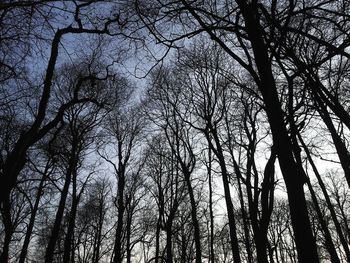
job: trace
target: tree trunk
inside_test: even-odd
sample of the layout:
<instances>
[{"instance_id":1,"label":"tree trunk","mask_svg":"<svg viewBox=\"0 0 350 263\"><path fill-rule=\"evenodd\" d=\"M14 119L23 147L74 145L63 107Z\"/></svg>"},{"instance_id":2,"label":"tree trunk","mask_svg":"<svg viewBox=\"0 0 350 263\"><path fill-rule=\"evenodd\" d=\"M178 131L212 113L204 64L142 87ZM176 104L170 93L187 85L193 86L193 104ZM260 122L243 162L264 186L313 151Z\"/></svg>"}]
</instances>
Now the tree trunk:
<instances>
[{"instance_id":1,"label":"tree trunk","mask_svg":"<svg viewBox=\"0 0 350 263\"><path fill-rule=\"evenodd\" d=\"M131 244L131 229L132 219L133 209L131 206L129 213L127 217L126 230L126 257L127 263L131 263L131 251L132 253ZM130 207L132 204L129 203Z\"/></svg>"},{"instance_id":2,"label":"tree trunk","mask_svg":"<svg viewBox=\"0 0 350 263\"><path fill-rule=\"evenodd\" d=\"M310 224L303 186L305 179L299 171L294 159L290 140L285 126L280 102L279 101L275 82L271 68L271 63L268 56L268 52L263 39L263 30L257 19L258 15L257 7L255 3L250 4L237 0L244 19L246 28L252 47L260 79L258 86L262 94L268 119L270 125L274 143L277 153L282 174L286 185L292 222L299 262L302 263L313 263L319 262L316 244Z\"/></svg>"},{"instance_id":3,"label":"tree trunk","mask_svg":"<svg viewBox=\"0 0 350 263\"><path fill-rule=\"evenodd\" d=\"M9 199L5 199L2 204L1 211L4 229L4 237L2 253L1 252L0 261L2 263L7 263L9 258L9 248L13 233L14 230L12 221L11 216L11 206L10 201Z\"/></svg>"},{"instance_id":4,"label":"tree trunk","mask_svg":"<svg viewBox=\"0 0 350 263\"><path fill-rule=\"evenodd\" d=\"M268 263L266 248L266 242L267 238L264 238L261 227L259 226L258 217L258 204L257 195L258 197L257 188L259 186L255 185L253 189L255 190L254 197L257 200L253 200L253 199L251 191L252 187L250 183L250 176L248 176L246 181L247 187L248 203L249 201L248 207L249 205L250 218L254 236L254 239L256 247L257 258L257 262L262 263ZM239 168L237 163L234 158L233 156L232 159L235 172L238 177L242 178L242 176ZM255 177L257 178L258 175L256 171ZM250 159L254 157L250 156Z\"/></svg>"},{"instance_id":5,"label":"tree trunk","mask_svg":"<svg viewBox=\"0 0 350 263\"><path fill-rule=\"evenodd\" d=\"M209 191L209 207L210 227L210 241L209 239L210 244L209 249L209 255L210 262L214 263L215 262L214 245L214 223L213 206L212 195L213 197L212 188L212 163L212 156L211 149L209 146L208 152L208 156L209 160L208 161L208 165L207 169L208 171Z\"/></svg>"},{"instance_id":6,"label":"tree trunk","mask_svg":"<svg viewBox=\"0 0 350 263\"><path fill-rule=\"evenodd\" d=\"M313 189L310 181L308 179L307 183L311 196L313 202L315 207L315 210L317 214L319 223L320 223L322 231L323 231L325 239L326 248L331 258L331 262L334 263L340 263L340 259L339 258L333 242L331 234L325 221L324 220L321 210L318 203L316 195Z\"/></svg>"},{"instance_id":7,"label":"tree trunk","mask_svg":"<svg viewBox=\"0 0 350 263\"><path fill-rule=\"evenodd\" d=\"M348 244L342 230L342 228L337 218L337 216L328 194L326 187L323 181L311 156L311 154L303 140L300 134L298 134L298 137L303 149L306 154L310 164L317 179L323 194L332 218L335 227L341 244L342 244L347 259L350 263L350 252Z\"/></svg>"},{"instance_id":8,"label":"tree trunk","mask_svg":"<svg viewBox=\"0 0 350 263\"><path fill-rule=\"evenodd\" d=\"M61 222L63 217L67 196L68 196L69 188L71 181L72 174L73 172L76 168L77 157L76 156L76 147L78 147L74 144L73 143L72 148L70 155L68 169L67 167L65 178L65 183L63 189L61 193L61 196L53 228L50 236L48 245L46 251L45 259L45 263L51 263L53 262L55 247L59 234L61 227Z\"/></svg>"},{"instance_id":9,"label":"tree trunk","mask_svg":"<svg viewBox=\"0 0 350 263\"><path fill-rule=\"evenodd\" d=\"M312 200L314 204L314 208L318 217L318 220L321 226L321 228L324 234L327 251L329 252L332 262L340 263L340 261L335 248L331 235L327 226L325 222L320 208L318 202L316 195L311 184L310 180L306 174L302 165L301 150L297 138L297 134L301 137L300 133L297 128L294 120L293 97L293 85L289 79L289 93L290 91L289 98L289 120L291 133L292 145L295 158L299 167L300 172L303 173L305 178L307 178L306 182L310 192Z\"/></svg>"},{"instance_id":10,"label":"tree trunk","mask_svg":"<svg viewBox=\"0 0 350 263\"><path fill-rule=\"evenodd\" d=\"M29 222L23 244L22 249L20 254L19 263L25 263L25 261L27 254L31 236L34 225L37 212L39 207L39 203L41 198L44 187L44 183L46 179L48 172L46 168L39 184L36 196L36 198L31 214Z\"/></svg>"},{"instance_id":11,"label":"tree trunk","mask_svg":"<svg viewBox=\"0 0 350 263\"><path fill-rule=\"evenodd\" d=\"M114 256L113 263L122 263L122 248L123 226L124 213L125 209L124 199L125 177L125 169L124 165L121 160L121 155L119 158L118 185L118 200L117 202L118 206L117 211L118 209L118 215L115 239L114 252ZM118 152L121 153L121 150Z\"/></svg>"},{"instance_id":12,"label":"tree trunk","mask_svg":"<svg viewBox=\"0 0 350 263\"><path fill-rule=\"evenodd\" d=\"M44 81L44 85L38 108L36 118L30 128L19 137L13 149L9 154L5 161L0 178L0 205L9 198L12 190L15 187L17 180L19 174L23 168L26 162L26 157L28 149L37 141L43 137L48 131L39 133L40 127L45 118L47 105L49 101L54 71L58 55L59 45L62 36L70 32L72 28L58 29L51 43L51 52L47 67Z\"/></svg>"},{"instance_id":13,"label":"tree trunk","mask_svg":"<svg viewBox=\"0 0 350 263\"><path fill-rule=\"evenodd\" d=\"M100 204L99 211L99 217L96 236L96 242L94 248L94 252L93 263L98 263L99 261L100 255L100 251L102 235L103 217L103 202L101 199L99 206ZM103 198L103 194L102 193L101 198Z\"/></svg>"},{"instance_id":14,"label":"tree trunk","mask_svg":"<svg viewBox=\"0 0 350 263\"><path fill-rule=\"evenodd\" d=\"M252 246L250 241L249 224L247 213L245 209L243 194L243 192L240 178L238 178L237 182L238 186L240 203L241 207L242 218L244 230L245 240L245 248L246 246L247 257L248 263L252 263L253 262L252 255Z\"/></svg>"},{"instance_id":15,"label":"tree trunk","mask_svg":"<svg viewBox=\"0 0 350 263\"><path fill-rule=\"evenodd\" d=\"M73 200L72 201L71 210L69 214L69 220L68 225L67 232L64 243L64 250L63 261L65 262L69 262L70 257L72 250L72 244L75 225L76 216L77 212L77 208L79 200L77 196L77 189L76 182L77 176L76 171L73 171L73 179L72 177L73 185L73 189L72 196Z\"/></svg>"},{"instance_id":16,"label":"tree trunk","mask_svg":"<svg viewBox=\"0 0 350 263\"><path fill-rule=\"evenodd\" d=\"M182 224L181 233L181 258L180 262L182 263L186 263L187 262L186 260L187 256L186 258L187 251L186 246L186 234L184 232L184 227Z\"/></svg>"},{"instance_id":17,"label":"tree trunk","mask_svg":"<svg viewBox=\"0 0 350 263\"><path fill-rule=\"evenodd\" d=\"M327 105L342 122L350 129L350 117L349 113L345 110L343 106L335 96L331 94L331 92L327 90L327 88L323 85L319 79L315 79L317 80L312 80L312 92L314 92L318 94L323 102Z\"/></svg>"},{"instance_id":18,"label":"tree trunk","mask_svg":"<svg viewBox=\"0 0 350 263\"><path fill-rule=\"evenodd\" d=\"M158 263L159 259L160 243L160 235L161 225L160 218L158 218L156 228L156 235L155 239L156 237L155 246L155 263Z\"/></svg>"},{"instance_id":19,"label":"tree trunk","mask_svg":"<svg viewBox=\"0 0 350 263\"><path fill-rule=\"evenodd\" d=\"M223 152L218 135L216 130L210 127L215 142L215 146L213 145L208 132L206 135L209 146L214 152L218 159L221 171L222 178L224 190L224 194L226 205L228 216L229 225L229 229L231 241L231 247L233 258L235 263L241 263L240 252L238 242L236 224L233 205L231 197L229 182L228 174L226 166L226 163Z\"/></svg>"},{"instance_id":20,"label":"tree trunk","mask_svg":"<svg viewBox=\"0 0 350 263\"><path fill-rule=\"evenodd\" d=\"M338 134L335 128L331 118L325 106L324 106L317 93L314 93L315 100L317 105L317 109L319 113L327 127L330 133L332 138L342 167L344 172L345 177L347 181L349 188L350 186L350 155L346 147L341 138Z\"/></svg>"},{"instance_id":21,"label":"tree trunk","mask_svg":"<svg viewBox=\"0 0 350 263\"><path fill-rule=\"evenodd\" d=\"M166 225L166 259L166 263L173 263L172 245L172 219L170 222L169 219Z\"/></svg>"},{"instance_id":22,"label":"tree trunk","mask_svg":"<svg viewBox=\"0 0 350 263\"><path fill-rule=\"evenodd\" d=\"M273 209L274 201L274 178L275 170L274 165L276 157L275 146L271 146L271 154L269 160L268 160L264 170L264 175L262 184L261 195L261 211L260 228L261 238L263 239L264 253L266 253L266 250L269 246L268 238L267 237L270 220Z\"/></svg>"},{"instance_id":23,"label":"tree trunk","mask_svg":"<svg viewBox=\"0 0 350 263\"><path fill-rule=\"evenodd\" d=\"M201 263L202 261L201 243L200 240L200 232L199 223L197 217L197 207L191 183L191 174L183 163L181 163L182 172L183 172L187 186L190 199L192 223L194 228L194 238L196 253L196 257L195 262L197 263Z\"/></svg>"}]
</instances>

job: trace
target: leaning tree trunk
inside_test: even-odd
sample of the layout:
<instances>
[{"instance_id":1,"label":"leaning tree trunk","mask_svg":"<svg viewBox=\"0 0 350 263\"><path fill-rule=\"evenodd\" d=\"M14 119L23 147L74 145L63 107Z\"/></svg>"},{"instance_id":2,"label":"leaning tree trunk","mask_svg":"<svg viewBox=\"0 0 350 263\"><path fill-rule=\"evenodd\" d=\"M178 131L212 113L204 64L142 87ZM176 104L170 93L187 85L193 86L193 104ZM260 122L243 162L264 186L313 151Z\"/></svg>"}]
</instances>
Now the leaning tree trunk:
<instances>
[{"instance_id":1,"label":"leaning tree trunk","mask_svg":"<svg viewBox=\"0 0 350 263\"><path fill-rule=\"evenodd\" d=\"M326 223L324 219L319 205L317 199L316 195L311 184L310 180L308 180L307 183L311 196L313 202L315 207L314 207L317 214L319 223L324 234L326 248L331 258L331 262L334 263L340 263L340 259L339 258L333 242L331 234Z\"/></svg>"},{"instance_id":2,"label":"leaning tree trunk","mask_svg":"<svg viewBox=\"0 0 350 263\"><path fill-rule=\"evenodd\" d=\"M303 186L305 182L305 179L299 170L293 156L291 142L286 129L280 102L278 97L276 85L273 75L266 45L263 39L263 30L257 18L259 16L256 5L237 0L243 16L248 36L251 43L254 56L260 79L258 86L263 98L266 112L271 129L273 140L277 153L282 174L286 185L293 228L298 256L299 263L315 263L319 261L315 239L311 229Z\"/></svg>"},{"instance_id":3,"label":"leaning tree trunk","mask_svg":"<svg viewBox=\"0 0 350 263\"><path fill-rule=\"evenodd\" d=\"M350 188L350 154L341 138L338 134L330 116L325 106L321 100L320 99L317 93L314 93L314 97L317 105L317 109L320 115L327 127L330 133L335 147L342 167L344 172L345 177Z\"/></svg>"},{"instance_id":4,"label":"leaning tree trunk","mask_svg":"<svg viewBox=\"0 0 350 263\"><path fill-rule=\"evenodd\" d=\"M350 262L350 252L349 248L348 243L344 235L341 225L338 220L333 204L332 204L325 185L320 175L314 162L310 152L302 138L300 134L298 132L298 138L301 144L311 166L320 186L322 192L325 198L326 203L329 210L340 241L342 245L348 261Z\"/></svg>"},{"instance_id":5,"label":"leaning tree trunk","mask_svg":"<svg viewBox=\"0 0 350 263\"><path fill-rule=\"evenodd\" d=\"M314 208L316 212L321 228L324 234L326 248L331 258L331 261L335 263L341 263L339 258L332 239L331 235L324 219L320 208L318 202L316 195L312 186L310 180L304 170L303 165L302 167L301 149L297 140L298 136L301 138L301 135L296 125L294 120L293 97L293 84L289 81L289 111L289 120L291 136L292 144L294 155L299 166L299 170L304 174L305 178L307 178L306 182L310 193L311 194L311 198L314 204Z\"/></svg>"}]
</instances>

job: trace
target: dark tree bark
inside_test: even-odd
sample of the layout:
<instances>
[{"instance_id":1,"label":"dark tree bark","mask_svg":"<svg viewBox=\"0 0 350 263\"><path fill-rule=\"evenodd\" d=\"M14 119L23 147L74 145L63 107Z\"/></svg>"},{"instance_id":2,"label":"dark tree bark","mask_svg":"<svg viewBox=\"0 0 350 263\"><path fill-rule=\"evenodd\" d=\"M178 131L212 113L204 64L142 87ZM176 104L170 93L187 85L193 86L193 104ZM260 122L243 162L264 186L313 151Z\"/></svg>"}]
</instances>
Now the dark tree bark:
<instances>
[{"instance_id":1,"label":"dark tree bark","mask_svg":"<svg viewBox=\"0 0 350 263\"><path fill-rule=\"evenodd\" d=\"M9 248L13 233L14 233L14 228L13 223L11 217L11 202L9 197L6 197L3 201L1 209L2 221L4 228L4 238L2 252L0 258L0 262L3 263L7 263L9 258Z\"/></svg>"},{"instance_id":2,"label":"dark tree bark","mask_svg":"<svg viewBox=\"0 0 350 263\"><path fill-rule=\"evenodd\" d=\"M104 202L105 202L103 194L105 193L101 192L101 198L99 202L99 213L97 229L96 234L96 238L95 236L96 241L93 247L94 250L92 262L94 263L98 263L100 260L100 254L102 239L102 230L104 218L105 211L104 210Z\"/></svg>"},{"instance_id":3,"label":"dark tree bark","mask_svg":"<svg viewBox=\"0 0 350 263\"><path fill-rule=\"evenodd\" d=\"M340 161L342 167L344 172L345 177L347 181L349 188L350 186L350 154L341 138L337 132L332 120L325 106L321 100L317 93L314 93L315 100L317 109L319 113L327 127L330 133Z\"/></svg>"},{"instance_id":4,"label":"dark tree bark","mask_svg":"<svg viewBox=\"0 0 350 263\"><path fill-rule=\"evenodd\" d=\"M243 123L245 134L248 138L247 153L247 158L246 179L245 181L247 189L248 207L256 246L257 256L257 262L268 262L267 248L268 244L267 234L274 201L274 165L276 157L276 152L273 146L271 148L271 155L266 164L263 176L263 179L261 187L261 191L259 191L259 173L257 170L255 162L255 156L257 141L256 117L259 110L254 114L249 107L248 102L244 102L244 123ZM239 179L243 178L238 165L232 153L232 158L236 174ZM254 178L254 186L251 185L251 176L253 172ZM259 217L259 210L261 210L261 213ZM259 204L259 195L261 196Z\"/></svg>"},{"instance_id":5,"label":"dark tree bark","mask_svg":"<svg viewBox=\"0 0 350 263\"><path fill-rule=\"evenodd\" d=\"M251 48L254 55L256 68L257 66L258 75L246 64L223 43L210 27L206 25L190 4L183 0L182 4L192 15L198 22L203 29L230 55L251 73L258 86L263 98L265 109L271 129L273 140L277 153L280 166L286 186L287 190L293 229L294 230L299 262L304 263L319 262L316 244L310 224L303 186L306 180L299 171L296 163L293 157L293 153L290 139L287 132L284 121L283 114L279 100L275 82L271 67L272 67L268 53L268 49L263 38L264 34L264 30L260 24L258 7L256 0L251 3L243 1L236 1L241 12L245 25L245 29L248 38L251 44Z\"/></svg>"},{"instance_id":6,"label":"dark tree bark","mask_svg":"<svg viewBox=\"0 0 350 263\"><path fill-rule=\"evenodd\" d=\"M67 232L64 242L64 246L63 261L65 262L69 262L72 251L72 242L74 231L76 218L78 203L79 202L77 194L76 178L77 176L76 171L73 171L72 178L72 183L73 187L72 194L72 201L71 208L69 214L69 218Z\"/></svg>"},{"instance_id":7,"label":"dark tree bark","mask_svg":"<svg viewBox=\"0 0 350 263\"><path fill-rule=\"evenodd\" d=\"M325 185L319 172L314 162L311 154L308 148L302 138L300 134L298 132L298 138L306 155L315 175L325 198L325 200L329 210L339 238L347 258L347 260L350 260L350 251L345 237L341 226L338 220L333 204L332 204Z\"/></svg>"},{"instance_id":8,"label":"dark tree bark","mask_svg":"<svg viewBox=\"0 0 350 263\"><path fill-rule=\"evenodd\" d=\"M1 168L0 185L0 207L6 199L8 199L12 190L16 185L18 176L26 164L26 156L29 149L38 141L48 134L48 132L57 126L61 120L66 109L78 103L85 102L74 96L73 101L63 104L59 109L55 117L45 124L44 123L51 94L52 82L57 60L59 53L59 46L63 36L69 34L95 34L99 35L106 34L110 34L109 29L110 24L114 22L119 22L118 18L108 19L102 29L95 28L91 29L83 27L79 18L79 10L82 6L78 5L76 10L76 14L75 18L80 21L79 27L75 28L71 26L57 30L52 40L51 45L50 55L46 69L41 97L37 108L34 121L26 131L24 131L14 145L12 150L8 154ZM93 3L93 1L83 4L85 7Z\"/></svg>"},{"instance_id":9,"label":"dark tree bark","mask_svg":"<svg viewBox=\"0 0 350 263\"><path fill-rule=\"evenodd\" d=\"M123 239L123 232L125 205L124 200L125 178L125 167L123 162L121 153L122 153L121 147L122 147L120 143L118 145L120 154L118 156L119 159L118 164L118 169L117 176L118 180L117 201L117 209L118 213L117 224L115 235L114 254L113 262L116 263L122 263L123 255L122 241Z\"/></svg>"},{"instance_id":10,"label":"dark tree bark","mask_svg":"<svg viewBox=\"0 0 350 263\"><path fill-rule=\"evenodd\" d=\"M77 190L77 170L75 170L72 174L72 201L71 208L69 214L69 218L67 232L64 242L64 248L63 261L65 262L69 262L70 258L72 258L72 263L74 259L74 249L73 245L74 235L74 231L76 223L76 219L78 210L78 206L81 198L81 196L84 191L87 181L88 183L89 176L90 175L88 175L79 192L79 194Z\"/></svg>"},{"instance_id":11,"label":"dark tree bark","mask_svg":"<svg viewBox=\"0 0 350 263\"><path fill-rule=\"evenodd\" d=\"M131 241L132 233L131 229L132 225L132 220L133 210L131 207L131 211L127 214L126 227L126 261L127 263L131 263L131 258L132 256L131 251L132 253Z\"/></svg>"},{"instance_id":12,"label":"dark tree bark","mask_svg":"<svg viewBox=\"0 0 350 263\"><path fill-rule=\"evenodd\" d=\"M66 203L66 200L69 192L69 188L72 179L72 175L77 168L77 156L78 146L75 141L72 146L70 153L68 166L65 173L65 182L62 190L60 199L58 209L56 213L55 221L52 229L47 247L45 257L45 263L52 263L54 259L54 255L56 243L59 236L60 229Z\"/></svg>"},{"instance_id":13,"label":"dark tree bark","mask_svg":"<svg viewBox=\"0 0 350 263\"><path fill-rule=\"evenodd\" d=\"M294 110L292 106L293 105L292 101L293 93L293 84L289 82L289 90L290 94L289 105L289 116L290 131L292 139L293 152L299 166L299 170L304 174L305 178L307 178L306 182L311 195L312 202L314 203L314 208L318 217L318 220L321 226L321 228L324 234L327 251L329 252L332 262L341 263L339 258L332 239L331 235L327 226L325 222L320 208L318 202L316 195L312 186L310 180L305 171L302 165L301 150L297 139L297 135L301 136L295 123L294 118Z\"/></svg>"},{"instance_id":14,"label":"dark tree bark","mask_svg":"<svg viewBox=\"0 0 350 263\"><path fill-rule=\"evenodd\" d=\"M181 168L184 175L187 186L187 188L189 195L191 207L191 214L192 222L194 229L194 239L195 243L196 255L195 262L197 263L201 263L202 261L202 256L201 241L200 243L201 238L199 224L197 217L197 206L193 191L193 189L191 183L191 173L186 165L179 160L180 164L181 164Z\"/></svg>"},{"instance_id":15,"label":"dark tree bark","mask_svg":"<svg viewBox=\"0 0 350 263\"><path fill-rule=\"evenodd\" d=\"M175 218L175 214L177 210L178 204L177 198L176 200L175 198L174 205L171 210L169 216L165 225L166 237L166 262L169 263L173 263L173 247L172 243L173 233L172 235L173 229L173 223Z\"/></svg>"},{"instance_id":16,"label":"dark tree bark","mask_svg":"<svg viewBox=\"0 0 350 263\"><path fill-rule=\"evenodd\" d=\"M274 144L276 149L280 166L286 184L293 229L294 231L299 262L304 263L319 262L315 239L312 232L309 219L303 186L305 179L299 170L293 157L291 143L284 123L283 116L277 93L276 86L268 56L267 48L263 40L263 30L257 19L258 13L256 3L248 4L242 1L237 1L245 21L246 28L250 42L251 42L256 64L260 79L258 86L264 100L265 108L272 132Z\"/></svg>"},{"instance_id":17,"label":"dark tree bark","mask_svg":"<svg viewBox=\"0 0 350 263\"><path fill-rule=\"evenodd\" d=\"M214 224L213 205L213 195L212 176L212 152L210 147L208 150L208 161L207 166L208 178L209 198L209 207L210 227L210 236L209 243L210 241L209 250L209 254L210 262L214 263L215 261L214 242L215 242L214 237Z\"/></svg>"},{"instance_id":18,"label":"dark tree bark","mask_svg":"<svg viewBox=\"0 0 350 263\"><path fill-rule=\"evenodd\" d=\"M34 205L32 209L30 217L28 226L27 227L26 233L20 255L19 259L19 263L25 263L25 260L27 255L28 249L30 242L30 240L32 233L35 221L35 220L39 206L40 201L44 188L44 184L47 178L49 171L49 161L46 165L44 172L43 170L43 175L40 181L37 192Z\"/></svg>"},{"instance_id":19,"label":"dark tree bark","mask_svg":"<svg viewBox=\"0 0 350 263\"><path fill-rule=\"evenodd\" d=\"M244 231L245 239L245 244L247 255L248 263L252 263L253 262L252 255L252 246L250 241L249 222L248 217L245 206L244 201L243 195L242 184L240 177L237 181L239 194L240 203L241 207L242 219Z\"/></svg>"},{"instance_id":20,"label":"dark tree bark","mask_svg":"<svg viewBox=\"0 0 350 263\"><path fill-rule=\"evenodd\" d=\"M172 153L171 158L171 184L175 183L175 194L172 190L171 193L171 205L168 217L165 224L166 238L166 262L169 263L173 263L173 225L177 211L178 211L179 203L179 172L178 167L177 169L178 164L177 162L173 163L175 160L174 161L174 156Z\"/></svg>"},{"instance_id":21,"label":"dark tree bark","mask_svg":"<svg viewBox=\"0 0 350 263\"><path fill-rule=\"evenodd\" d=\"M50 96L51 86L55 66L58 55L59 44L62 36L66 33L67 29L63 30L58 30L55 35L52 41L50 58L47 67L43 91L38 109L38 113L36 118L29 130L22 134L15 145L13 149L9 154L3 165L0 185L0 205L9 197L11 190L15 187L18 175L23 168L26 162L26 155L29 147L41 138L38 133L45 116L47 104Z\"/></svg>"},{"instance_id":22,"label":"dark tree bark","mask_svg":"<svg viewBox=\"0 0 350 263\"><path fill-rule=\"evenodd\" d=\"M155 263L158 263L159 259L160 251L160 240L161 226L160 215L157 221L156 227L155 240L156 238L155 245Z\"/></svg>"},{"instance_id":23,"label":"dark tree bark","mask_svg":"<svg viewBox=\"0 0 350 263\"><path fill-rule=\"evenodd\" d=\"M328 90L327 89L318 78L314 78L311 82L311 86L312 92L313 92L319 96L319 103L323 103L328 106L341 121L350 129L350 116L343 106L335 96ZM308 75L312 75L309 72Z\"/></svg>"},{"instance_id":24,"label":"dark tree bark","mask_svg":"<svg viewBox=\"0 0 350 263\"><path fill-rule=\"evenodd\" d=\"M229 182L229 178L224 155L220 140L218 136L217 131L212 125L211 123L207 123L209 130L213 137L215 143L215 147L210 139L210 135L207 131L206 135L209 146L213 151L217 158L221 169L221 173L224 190L224 194L226 205L227 212L228 216L229 226L231 241L231 246L233 258L235 263L240 263L241 261L237 235L236 222L234 213L234 209L231 196Z\"/></svg>"},{"instance_id":25,"label":"dark tree bark","mask_svg":"<svg viewBox=\"0 0 350 263\"><path fill-rule=\"evenodd\" d=\"M318 220L320 224L325 238L325 242L326 248L330 256L332 262L336 263L340 263L341 262L339 258L332 239L332 236L324 219L315 193L311 184L310 180L308 180L307 183L311 196L314 206L314 208L318 217Z\"/></svg>"},{"instance_id":26,"label":"dark tree bark","mask_svg":"<svg viewBox=\"0 0 350 263\"><path fill-rule=\"evenodd\" d=\"M157 182L158 190L158 216L156 228L156 237L155 247L156 245L155 252L155 263L158 263L159 259L160 251L160 236L164 215L164 196L162 186L163 169L162 156L160 156L160 160L159 175Z\"/></svg>"}]
</instances>

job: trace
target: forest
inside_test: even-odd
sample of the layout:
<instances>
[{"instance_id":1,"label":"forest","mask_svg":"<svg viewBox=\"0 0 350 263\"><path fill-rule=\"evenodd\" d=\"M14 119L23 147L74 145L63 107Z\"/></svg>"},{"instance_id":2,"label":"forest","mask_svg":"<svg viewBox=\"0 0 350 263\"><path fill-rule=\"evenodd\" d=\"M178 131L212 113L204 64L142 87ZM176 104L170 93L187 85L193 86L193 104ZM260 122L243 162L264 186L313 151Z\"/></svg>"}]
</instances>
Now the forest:
<instances>
[{"instance_id":1,"label":"forest","mask_svg":"<svg viewBox=\"0 0 350 263\"><path fill-rule=\"evenodd\" d=\"M0 263L215 263L333 263L350 262L350 0L186 0L1 0L0 9Z\"/></svg>"}]
</instances>

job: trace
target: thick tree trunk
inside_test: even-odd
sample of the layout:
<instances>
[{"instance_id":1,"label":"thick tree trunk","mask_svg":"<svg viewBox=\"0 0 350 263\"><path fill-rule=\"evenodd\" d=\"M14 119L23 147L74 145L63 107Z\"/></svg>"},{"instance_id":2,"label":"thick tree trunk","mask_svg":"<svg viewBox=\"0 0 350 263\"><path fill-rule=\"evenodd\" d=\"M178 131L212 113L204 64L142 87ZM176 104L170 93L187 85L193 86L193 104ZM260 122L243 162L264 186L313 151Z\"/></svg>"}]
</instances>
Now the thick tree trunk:
<instances>
[{"instance_id":1,"label":"thick tree trunk","mask_svg":"<svg viewBox=\"0 0 350 263\"><path fill-rule=\"evenodd\" d=\"M169 263L173 263L172 236L173 224L175 217L176 212L178 207L178 203L176 199L175 200L171 209L169 215L168 219L165 225L166 237L166 262Z\"/></svg>"},{"instance_id":2,"label":"thick tree trunk","mask_svg":"<svg viewBox=\"0 0 350 263\"><path fill-rule=\"evenodd\" d=\"M0 206L9 197L12 190L15 187L17 180L19 174L23 168L26 162L26 157L28 149L37 141L43 137L51 129L39 132L41 125L45 118L47 105L50 97L53 75L58 55L59 45L62 36L70 32L71 28L66 28L57 30L51 44L51 52L46 71L43 89L38 108L36 118L30 128L20 136L13 149L9 154L5 161L4 165L2 168L0 179Z\"/></svg>"},{"instance_id":3,"label":"thick tree trunk","mask_svg":"<svg viewBox=\"0 0 350 263\"><path fill-rule=\"evenodd\" d=\"M12 237L14 230L14 229L11 217L11 206L10 201L9 199L5 199L2 204L1 211L2 218L3 222L2 221L4 228L4 238L2 252L0 258L0 262L3 263L7 263L9 259L9 248Z\"/></svg>"},{"instance_id":4,"label":"thick tree trunk","mask_svg":"<svg viewBox=\"0 0 350 263\"><path fill-rule=\"evenodd\" d=\"M63 190L61 194L61 196L58 209L57 211L55 220L53 228L51 232L48 245L46 251L45 259L45 263L51 263L53 262L55 247L59 234L61 228L61 224L64 212L65 206L66 201L71 178L69 173L67 172L65 184Z\"/></svg>"},{"instance_id":5,"label":"thick tree trunk","mask_svg":"<svg viewBox=\"0 0 350 263\"><path fill-rule=\"evenodd\" d=\"M258 21L258 12L257 7L254 3L250 4L237 0L243 15L248 36L252 45L254 56L260 79L259 88L262 94L268 119L270 125L274 143L277 153L282 174L286 185L292 222L299 262L302 263L315 263L319 261L316 244L310 224L303 186L305 179L298 169L294 159L290 140L285 125L281 105L279 101L275 82L271 68L271 63L268 56L268 52L263 39L263 30Z\"/></svg>"},{"instance_id":6,"label":"thick tree trunk","mask_svg":"<svg viewBox=\"0 0 350 263\"><path fill-rule=\"evenodd\" d=\"M173 220L170 221L168 220L165 231L166 231L166 263L173 263L172 243L172 222Z\"/></svg>"},{"instance_id":7,"label":"thick tree trunk","mask_svg":"<svg viewBox=\"0 0 350 263\"><path fill-rule=\"evenodd\" d=\"M131 263L131 255L132 257L131 251L132 253L131 246L131 236L127 234L130 234L128 233L127 232L126 243L126 261L127 263Z\"/></svg>"},{"instance_id":8,"label":"thick tree trunk","mask_svg":"<svg viewBox=\"0 0 350 263\"><path fill-rule=\"evenodd\" d=\"M283 118L278 100L277 94L274 89L272 93L263 91L266 110L271 127L274 143L276 146L280 166L286 185L292 221L298 253L299 262L304 263L319 262L315 240L313 236L309 221L303 185L306 180L298 170L291 151L290 142L287 132L284 125ZM274 85L274 82L269 84Z\"/></svg>"},{"instance_id":9,"label":"thick tree trunk","mask_svg":"<svg viewBox=\"0 0 350 263\"><path fill-rule=\"evenodd\" d=\"M299 166L299 170L304 174L305 178L307 178L306 182L311 195L311 198L314 204L314 208L318 217L318 220L321 226L321 228L324 234L327 251L328 251L331 257L332 262L340 263L340 261L333 243L331 235L325 222L320 208L318 202L316 195L309 179L306 174L302 165L301 150L299 146L297 138L297 134L301 136L295 124L293 115L294 115L290 105L290 116L289 120L291 129L291 135L293 143L292 144L295 158Z\"/></svg>"},{"instance_id":10,"label":"thick tree trunk","mask_svg":"<svg viewBox=\"0 0 350 263\"><path fill-rule=\"evenodd\" d=\"M289 84L289 121L291 134L292 144L294 155L299 166L300 173L303 173L305 178L307 178L306 182L311 195L311 198L314 204L314 208L318 217L318 220L321 226L321 228L324 234L327 251L329 252L332 262L340 263L340 260L337 254L331 235L327 226L325 222L320 208L318 202L316 195L309 179L306 174L302 165L301 150L297 139L298 134L301 139L300 131L299 133L294 120L293 97L293 85L290 81Z\"/></svg>"}]
</instances>

